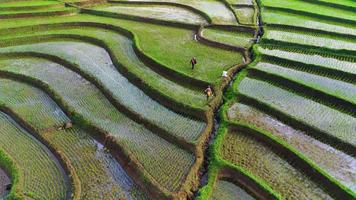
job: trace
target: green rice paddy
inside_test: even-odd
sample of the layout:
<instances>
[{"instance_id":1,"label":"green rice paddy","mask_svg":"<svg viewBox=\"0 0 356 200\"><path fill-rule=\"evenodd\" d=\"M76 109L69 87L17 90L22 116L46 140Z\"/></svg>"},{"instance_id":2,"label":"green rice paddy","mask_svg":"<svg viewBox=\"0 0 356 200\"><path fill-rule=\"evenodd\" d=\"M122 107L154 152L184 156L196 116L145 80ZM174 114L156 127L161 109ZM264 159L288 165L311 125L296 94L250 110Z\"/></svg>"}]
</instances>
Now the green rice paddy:
<instances>
[{"instance_id":1,"label":"green rice paddy","mask_svg":"<svg viewBox=\"0 0 356 200\"><path fill-rule=\"evenodd\" d=\"M81 0L2 0L0 4L0 200L96 200L224 200L247 199L333 199L352 200L356 198L356 55L355 1L350 0ZM207 86L211 86L212 96L206 97ZM194 67L190 61L193 57L198 61Z\"/></svg>"}]
</instances>

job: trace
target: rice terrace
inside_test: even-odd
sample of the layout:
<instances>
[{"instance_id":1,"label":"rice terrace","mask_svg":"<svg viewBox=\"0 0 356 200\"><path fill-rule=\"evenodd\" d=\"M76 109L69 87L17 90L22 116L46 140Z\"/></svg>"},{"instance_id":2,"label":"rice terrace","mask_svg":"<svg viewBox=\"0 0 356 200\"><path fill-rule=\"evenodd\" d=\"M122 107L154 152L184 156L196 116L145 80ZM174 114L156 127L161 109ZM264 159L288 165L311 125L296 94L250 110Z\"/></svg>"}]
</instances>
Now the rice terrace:
<instances>
[{"instance_id":1,"label":"rice terrace","mask_svg":"<svg viewBox=\"0 0 356 200\"><path fill-rule=\"evenodd\" d=\"M0 200L262 200L356 200L356 0L0 0Z\"/></svg>"}]
</instances>

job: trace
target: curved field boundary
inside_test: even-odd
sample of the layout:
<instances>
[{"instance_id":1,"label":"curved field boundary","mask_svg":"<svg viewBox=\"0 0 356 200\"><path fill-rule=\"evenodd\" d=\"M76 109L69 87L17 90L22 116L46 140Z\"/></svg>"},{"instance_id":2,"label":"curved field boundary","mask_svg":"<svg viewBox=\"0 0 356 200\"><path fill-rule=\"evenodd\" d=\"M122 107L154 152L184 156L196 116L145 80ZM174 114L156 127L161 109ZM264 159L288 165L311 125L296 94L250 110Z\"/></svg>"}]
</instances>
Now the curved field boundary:
<instances>
[{"instance_id":1,"label":"curved field boundary","mask_svg":"<svg viewBox=\"0 0 356 200\"><path fill-rule=\"evenodd\" d=\"M0 11L22 11L37 10L46 9L51 8L49 9L58 8L64 8L65 6L64 4L58 3L59 4L42 5L37 5L21 6L1 7L0 5Z\"/></svg>"},{"instance_id":2,"label":"curved field boundary","mask_svg":"<svg viewBox=\"0 0 356 200\"><path fill-rule=\"evenodd\" d=\"M331 194L338 199L353 199L356 195L352 190L342 184L334 178L312 161L307 158L302 154L298 151L285 142L277 138L271 134L265 131L259 130L259 129L246 124L233 122L230 121L231 124L239 129L246 131L250 134L256 139L265 143L270 147L277 153L290 163L296 167L301 171L306 174L322 186Z\"/></svg>"},{"instance_id":3,"label":"curved field boundary","mask_svg":"<svg viewBox=\"0 0 356 200\"><path fill-rule=\"evenodd\" d=\"M204 44L218 48L219 48L232 51L236 51L244 55L245 61L248 56L247 54L247 50L245 47L239 46L235 46L218 42L211 40L207 38L202 35L202 31L205 30L203 29L210 26L201 26L198 31L196 35L198 37L196 37L198 41Z\"/></svg>"},{"instance_id":4,"label":"curved field boundary","mask_svg":"<svg viewBox=\"0 0 356 200\"><path fill-rule=\"evenodd\" d=\"M124 168L128 173L143 190L152 197L160 199L169 199L171 196L170 192L161 186L147 173L143 167L134 156L121 147L109 133L104 130L93 125L82 116L73 109L67 105L65 101L54 91L49 86L38 79L9 72L0 71L0 77L6 77L11 79L29 84L42 90L48 94L62 109L66 114L72 118L74 123L84 130L91 134L93 138L94 138L105 146L116 159L121 163Z\"/></svg>"},{"instance_id":5,"label":"curved field boundary","mask_svg":"<svg viewBox=\"0 0 356 200\"><path fill-rule=\"evenodd\" d=\"M332 37L334 36L340 38L346 38L354 40L356 40L356 35L349 34L345 33L345 34L337 32L330 31L326 31L309 27L304 27L291 25L283 24L277 24L273 23L265 22L266 25L271 28L282 29L286 29L298 31L303 32L311 32L313 33L327 35Z\"/></svg>"},{"instance_id":6,"label":"curved field boundary","mask_svg":"<svg viewBox=\"0 0 356 200\"><path fill-rule=\"evenodd\" d=\"M340 18L332 16L313 13L308 12L304 11L297 10L286 8L277 7L271 6L266 6L262 4L263 8L263 9L267 9L273 11L279 11L296 14L304 16L308 16L317 18L327 20L339 22L348 24L352 25L356 25L356 21L354 20Z\"/></svg>"},{"instance_id":7,"label":"curved field boundary","mask_svg":"<svg viewBox=\"0 0 356 200\"><path fill-rule=\"evenodd\" d=\"M81 195L81 190L80 181L73 166L71 164L68 157L61 152L53 148L41 135L37 133L35 128L34 128L24 120L16 113L6 106L7 105L0 104L0 111L8 115L17 123L23 127L34 137L47 147L55 156L60 163L62 167L65 171L68 176L71 183L72 189L68 192L73 194L73 200L79 200Z\"/></svg>"},{"instance_id":8,"label":"curved field boundary","mask_svg":"<svg viewBox=\"0 0 356 200\"><path fill-rule=\"evenodd\" d=\"M290 64L282 67L284 67L294 69L301 71L305 71L307 73L311 73L317 75L322 75L322 76L337 80L341 80L352 84L356 84L356 78L355 74L351 73L350 73L336 69L332 69L324 67L320 65L311 64L307 64L302 62L276 57L278 56L273 56L262 54L261 55L261 60L263 61L265 60L273 64L282 63L286 63ZM257 51L256 49L255 52Z\"/></svg>"},{"instance_id":9,"label":"curved field boundary","mask_svg":"<svg viewBox=\"0 0 356 200\"><path fill-rule=\"evenodd\" d=\"M114 5L118 4L125 5L145 5L150 6L148 5L169 6L173 6L178 8L182 8L186 10L192 11L192 12L201 16L210 24L212 23L212 20L209 15L202 11L191 6L190 6L183 4L173 2L169 2L151 1L121 1L109 0L108 2Z\"/></svg>"},{"instance_id":10,"label":"curved field boundary","mask_svg":"<svg viewBox=\"0 0 356 200\"><path fill-rule=\"evenodd\" d=\"M224 138L228 131L229 123L223 120L218 130L216 139L213 145L210 153L212 158L209 166L208 173L208 177L209 177L207 185L200 190L198 195L197 200L203 200L210 199L212 195L214 187L217 181L221 177L228 176L232 177L235 182L237 182L245 188L256 197L267 200L276 199L282 199L280 195L273 190L265 181L257 177L240 167L230 163L223 159L221 157L219 152L223 142ZM226 109L226 104L224 104L223 108L218 115L222 115L224 109ZM229 175L224 175L227 173Z\"/></svg>"},{"instance_id":11,"label":"curved field boundary","mask_svg":"<svg viewBox=\"0 0 356 200\"><path fill-rule=\"evenodd\" d=\"M114 138L109 135L111 134L93 125L73 109L67 105L61 97L46 84L40 80L30 77L14 73L1 71L0 76L6 77L33 85L41 89L54 99L62 109L68 116L72 116L73 122L78 125L89 133L98 141L104 144L106 148L110 150L110 152L119 162L138 185L150 196L155 199L178 199L189 195L189 191L197 187L199 181L197 175L202 162L203 162L203 147L209 135L212 128L212 122L208 123L206 131L200 136L196 146L196 160L182 185L180 191L172 193L163 187L146 172L144 168L132 154L126 150L122 148ZM211 113L211 120L213 117Z\"/></svg>"},{"instance_id":12,"label":"curved field boundary","mask_svg":"<svg viewBox=\"0 0 356 200\"><path fill-rule=\"evenodd\" d=\"M82 13L99 16L106 17L114 18L123 19L129 20L142 22L160 25L177 27L179 28L194 29L198 29L196 28L200 26L198 25L190 24L181 22L165 21L158 19L151 18L138 16L130 15L119 13L115 13L106 11L102 11L90 9L83 8L79 11Z\"/></svg>"},{"instance_id":13,"label":"curved field boundary","mask_svg":"<svg viewBox=\"0 0 356 200\"><path fill-rule=\"evenodd\" d=\"M320 90L313 87L287 78L279 75L263 71L256 68L249 68L249 77L253 77L255 79L262 80L266 82L270 83L276 86L292 92L304 97L308 98L330 107L346 114L350 115L354 117L356 116L356 107L355 103L350 101L346 99L341 96L338 96L332 93L328 93Z\"/></svg>"},{"instance_id":14,"label":"curved field boundary","mask_svg":"<svg viewBox=\"0 0 356 200\"><path fill-rule=\"evenodd\" d=\"M106 144L106 147L108 147L113 155L120 161L131 176L150 196L161 199L175 199L186 195L186 191L192 190L192 186L196 185L198 181L197 176L199 169L203 161L204 154L203 149L211 131L213 127L213 121L214 111L222 101L222 90L228 85L228 81L223 82L217 90L216 97L211 103L211 110L207 111L205 115L207 122L207 127L198 140L196 147L196 161L192 167L190 172L187 176L185 183L182 187L182 190L177 193L171 195L155 181L151 179L149 175L145 173L142 167L133 156L129 154L117 144L115 140L110 138L109 133L92 125L65 104L61 98L44 83L37 79L6 72L1 72L2 76L8 77L35 85L45 91L61 106L68 116L73 116L73 121L92 134L94 138ZM229 72L230 75L234 73L244 65L240 65L230 69Z\"/></svg>"},{"instance_id":15,"label":"curved field boundary","mask_svg":"<svg viewBox=\"0 0 356 200\"><path fill-rule=\"evenodd\" d=\"M347 56L351 57L356 58L356 56L354 56L356 52L356 51L352 50L340 49L336 49L325 47L319 47L311 45L307 45L289 42L286 42L268 38L266 38L265 37L261 39L259 44L263 45L284 46L288 46L289 48L308 49L308 51L320 53L327 53L339 55L343 56Z\"/></svg>"},{"instance_id":16,"label":"curved field boundary","mask_svg":"<svg viewBox=\"0 0 356 200\"><path fill-rule=\"evenodd\" d=\"M64 9L66 10L61 10L45 11L47 10L41 11L32 12L14 13L0 14L0 19L9 19L18 18L37 17L55 16L72 15L76 14L79 12L75 9Z\"/></svg>"},{"instance_id":17,"label":"curved field boundary","mask_svg":"<svg viewBox=\"0 0 356 200\"><path fill-rule=\"evenodd\" d=\"M227 1L225 0L218 0L221 2L232 12L235 17L236 20L238 24L241 24L239 19L231 4Z\"/></svg>"},{"instance_id":18,"label":"curved field boundary","mask_svg":"<svg viewBox=\"0 0 356 200\"><path fill-rule=\"evenodd\" d=\"M88 74L72 63L59 57L48 54L39 53L30 51L26 52L15 52L0 54L0 58L3 57L7 57L9 58L14 57L18 58L25 57L31 57L42 58L59 64L63 66L80 75L98 88L104 95L114 107L134 121L145 126L149 130L171 143L176 145L181 148L189 151L194 153L195 149L195 145L181 137L175 136L171 134L159 126L148 119L144 118L138 113L126 107L122 104L116 100L111 91L101 84L101 82L95 77Z\"/></svg>"},{"instance_id":19,"label":"curved field boundary","mask_svg":"<svg viewBox=\"0 0 356 200\"><path fill-rule=\"evenodd\" d=\"M349 11L356 12L356 7L347 6L342 4L328 2L324 1L308 0L303 0L303 1L311 3L316 4L322 5L330 7L337 8Z\"/></svg>"},{"instance_id":20,"label":"curved field boundary","mask_svg":"<svg viewBox=\"0 0 356 200\"><path fill-rule=\"evenodd\" d=\"M242 94L239 94L239 98L242 103L249 105L269 114L274 117L286 124L309 133L311 137L313 137L334 147L335 148L340 150L352 156L355 156L356 148L356 147L339 139L334 136L330 135L319 129L306 124L296 119L292 116L290 115L277 110L269 106L269 105L252 98L246 96Z\"/></svg>"},{"instance_id":21,"label":"curved field boundary","mask_svg":"<svg viewBox=\"0 0 356 200\"><path fill-rule=\"evenodd\" d=\"M191 107L187 105L176 101L175 99L165 95L156 89L151 87L144 82L139 77L129 71L131 70L126 66L122 65L110 48L104 41L94 38L81 36L73 34L67 34L65 35L50 35L44 36L22 37L15 40L14 39L4 40L0 42L0 47L12 46L21 44L32 43L42 41L47 38L47 39L56 38L64 38L77 39L97 45L105 49L109 54L114 64L118 66L118 70L130 80L134 84L143 90L147 94L161 103L167 107L178 113L182 113L193 117L197 119L205 119L203 117L205 110ZM43 30L50 28L60 28L65 27L72 26L76 27L85 26L108 29L113 30L128 37L129 38L133 38L134 44L134 49L137 48L137 52L141 51L138 42L137 37L134 37L131 32L128 31L119 27L105 24L88 22L72 22L68 23L47 24L35 26L38 28L38 31ZM18 29L7 29L5 33L17 30L25 31L26 30L31 30L33 26L29 26ZM184 79L182 80L178 80L173 82L184 83ZM202 90L208 83L198 89ZM158 71L154 67L150 67L154 71ZM162 76L167 78L167 75Z\"/></svg>"},{"instance_id":22,"label":"curved field boundary","mask_svg":"<svg viewBox=\"0 0 356 200\"><path fill-rule=\"evenodd\" d=\"M6 173L10 176L11 180L12 188L9 194L7 194L6 199L11 200L24 200L24 198L21 193L21 182L23 182L23 181L19 175L19 171L14 161L6 154L0 149L0 164L1 168L5 170Z\"/></svg>"}]
</instances>

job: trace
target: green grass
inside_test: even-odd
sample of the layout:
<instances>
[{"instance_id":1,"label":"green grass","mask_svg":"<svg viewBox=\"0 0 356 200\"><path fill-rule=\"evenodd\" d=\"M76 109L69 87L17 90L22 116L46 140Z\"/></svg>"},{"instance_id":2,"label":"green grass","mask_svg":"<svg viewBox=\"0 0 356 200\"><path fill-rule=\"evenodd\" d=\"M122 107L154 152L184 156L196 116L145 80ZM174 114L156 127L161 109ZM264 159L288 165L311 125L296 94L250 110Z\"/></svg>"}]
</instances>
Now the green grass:
<instances>
[{"instance_id":1,"label":"green grass","mask_svg":"<svg viewBox=\"0 0 356 200\"><path fill-rule=\"evenodd\" d=\"M29 0L27 1L13 1L2 3L0 4L0 8L4 8L19 7L24 7L41 6L49 6L62 4L56 1L40 0Z\"/></svg>"},{"instance_id":2,"label":"green grass","mask_svg":"<svg viewBox=\"0 0 356 200\"><path fill-rule=\"evenodd\" d=\"M221 152L222 158L236 165L240 166L260 178L266 181L272 188L272 189L281 194L284 199L333 199L315 183L310 180L306 175L299 171L275 153L266 145L254 139L246 133L234 130L229 130L221 147Z\"/></svg>"},{"instance_id":3,"label":"green grass","mask_svg":"<svg viewBox=\"0 0 356 200\"><path fill-rule=\"evenodd\" d=\"M4 114L0 112L0 121L1 125L0 130L0 141L1 149L14 161L16 166L17 166L20 180L20 189L22 195L37 199L63 199L67 198L67 193L69 185L66 184L66 176L58 162L50 151L36 139L10 119Z\"/></svg>"},{"instance_id":4,"label":"green grass","mask_svg":"<svg viewBox=\"0 0 356 200\"><path fill-rule=\"evenodd\" d=\"M3 11L0 10L0 17L12 16L16 17L16 15L23 14L31 14L34 16L37 14L41 14L46 13L50 14L51 12L54 16L56 13L56 12L60 12L75 13L76 11L76 9L74 8L65 7L63 8L48 8L32 10L23 10L5 11L7 10Z\"/></svg>"}]
</instances>

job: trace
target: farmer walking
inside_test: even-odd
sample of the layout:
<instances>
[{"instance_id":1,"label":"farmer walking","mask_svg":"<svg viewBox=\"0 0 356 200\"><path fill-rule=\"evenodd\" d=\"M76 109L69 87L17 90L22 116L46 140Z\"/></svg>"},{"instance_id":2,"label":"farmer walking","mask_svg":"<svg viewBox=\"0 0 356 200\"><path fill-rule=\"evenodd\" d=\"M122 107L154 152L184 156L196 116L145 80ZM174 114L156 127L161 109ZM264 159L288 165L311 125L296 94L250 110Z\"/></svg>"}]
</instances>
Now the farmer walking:
<instances>
[{"instance_id":1,"label":"farmer walking","mask_svg":"<svg viewBox=\"0 0 356 200\"><path fill-rule=\"evenodd\" d=\"M194 70L194 68L197 63L197 61L195 57L193 57L190 62L191 62L192 70Z\"/></svg>"},{"instance_id":2,"label":"farmer walking","mask_svg":"<svg viewBox=\"0 0 356 200\"><path fill-rule=\"evenodd\" d=\"M207 100L209 100L209 99L212 95L212 90L210 85L204 90L206 91L204 91L207 97Z\"/></svg>"}]
</instances>

